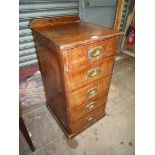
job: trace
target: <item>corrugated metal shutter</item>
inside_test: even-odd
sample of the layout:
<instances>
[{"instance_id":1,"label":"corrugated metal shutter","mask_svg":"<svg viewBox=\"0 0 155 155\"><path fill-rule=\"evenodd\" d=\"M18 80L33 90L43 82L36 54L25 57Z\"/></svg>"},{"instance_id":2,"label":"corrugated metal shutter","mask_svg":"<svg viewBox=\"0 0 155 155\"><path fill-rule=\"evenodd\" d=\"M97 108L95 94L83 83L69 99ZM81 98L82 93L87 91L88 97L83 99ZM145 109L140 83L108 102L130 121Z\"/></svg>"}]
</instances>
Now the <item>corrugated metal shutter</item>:
<instances>
[{"instance_id":1,"label":"corrugated metal shutter","mask_svg":"<svg viewBox=\"0 0 155 155\"><path fill-rule=\"evenodd\" d=\"M19 66L22 67L37 63L36 53L33 40L32 33L30 29L28 29L28 27L30 20L34 18L51 17L55 16L74 15L78 15L78 0L20 0L19 3L19 27L20 25L19 32Z\"/></svg>"}]
</instances>

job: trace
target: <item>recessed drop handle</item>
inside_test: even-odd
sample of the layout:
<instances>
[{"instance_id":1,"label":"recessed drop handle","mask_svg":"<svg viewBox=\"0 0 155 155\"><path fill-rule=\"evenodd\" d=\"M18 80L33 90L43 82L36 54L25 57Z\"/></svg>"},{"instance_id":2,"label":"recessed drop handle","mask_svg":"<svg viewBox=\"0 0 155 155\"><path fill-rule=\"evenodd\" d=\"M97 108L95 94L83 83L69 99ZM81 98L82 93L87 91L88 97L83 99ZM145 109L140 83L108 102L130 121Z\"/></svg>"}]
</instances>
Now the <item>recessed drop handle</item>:
<instances>
[{"instance_id":1,"label":"recessed drop handle","mask_svg":"<svg viewBox=\"0 0 155 155\"><path fill-rule=\"evenodd\" d=\"M88 123L92 121L93 119L93 117L90 117L85 120L88 122Z\"/></svg>"},{"instance_id":2,"label":"recessed drop handle","mask_svg":"<svg viewBox=\"0 0 155 155\"><path fill-rule=\"evenodd\" d=\"M98 75L99 73L99 68L92 68L94 69L90 69L88 72L88 78L90 78Z\"/></svg>"},{"instance_id":3,"label":"recessed drop handle","mask_svg":"<svg viewBox=\"0 0 155 155\"><path fill-rule=\"evenodd\" d=\"M88 53L89 53L88 56L89 54L89 58L92 58L90 59L98 57L101 53L102 49L102 47L98 47L96 48L90 49Z\"/></svg>"},{"instance_id":4,"label":"recessed drop handle","mask_svg":"<svg viewBox=\"0 0 155 155\"><path fill-rule=\"evenodd\" d=\"M92 102L88 104L87 104L85 108L87 109L85 110L90 110L94 108L96 104L96 102L94 101Z\"/></svg>"},{"instance_id":5,"label":"recessed drop handle","mask_svg":"<svg viewBox=\"0 0 155 155\"><path fill-rule=\"evenodd\" d=\"M89 89L87 93L87 97L89 97L97 93L97 89L98 88L94 87L90 89Z\"/></svg>"}]
</instances>

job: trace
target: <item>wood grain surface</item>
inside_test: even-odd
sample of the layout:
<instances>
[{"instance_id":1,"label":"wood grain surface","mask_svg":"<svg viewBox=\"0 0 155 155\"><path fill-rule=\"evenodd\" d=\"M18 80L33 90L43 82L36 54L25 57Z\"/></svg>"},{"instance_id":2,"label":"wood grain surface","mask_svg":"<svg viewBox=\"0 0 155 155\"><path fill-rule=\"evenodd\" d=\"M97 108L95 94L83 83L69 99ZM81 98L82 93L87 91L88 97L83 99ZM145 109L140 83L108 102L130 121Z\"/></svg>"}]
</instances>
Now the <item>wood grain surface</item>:
<instances>
[{"instance_id":1,"label":"wood grain surface","mask_svg":"<svg viewBox=\"0 0 155 155\"><path fill-rule=\"evenodd\" d=\"M119 31L92 24L81 22L78 16L67 16L63 17L36 19L32 20L30 27L32 29L40 68L47 102L47 106L68 138L71 138L78 134L104 116L105 116L105 112L106 102L112 75L116 52L118 45L118 37L121 33Z\"/></svg>"}]
</instances>

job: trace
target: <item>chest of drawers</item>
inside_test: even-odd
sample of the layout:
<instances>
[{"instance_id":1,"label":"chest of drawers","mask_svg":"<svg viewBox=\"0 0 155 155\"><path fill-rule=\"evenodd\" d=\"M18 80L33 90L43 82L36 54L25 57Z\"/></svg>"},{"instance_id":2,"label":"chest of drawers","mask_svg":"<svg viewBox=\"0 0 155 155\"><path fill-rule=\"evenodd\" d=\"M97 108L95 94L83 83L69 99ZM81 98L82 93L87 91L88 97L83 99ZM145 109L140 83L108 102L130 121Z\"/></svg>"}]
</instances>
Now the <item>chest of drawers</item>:
<instances>
[{"instance_id":1,"label":"chest of drawers","mask_svg":"<svg viewBox=\"0 0 155 155\"><path fill-rule=\"evenodd\" d=\"M47 102L47 106L68 138L72 138L73 137L106 115L105 109L108 92L111 79L116 52L118 45L118 37L121 33L115 30L80 21L79 16L66 16L64 17L38 19L31 20L30 27L32 30L38 57L38 59L45 91Z\"/></svg>"}]
</instances>

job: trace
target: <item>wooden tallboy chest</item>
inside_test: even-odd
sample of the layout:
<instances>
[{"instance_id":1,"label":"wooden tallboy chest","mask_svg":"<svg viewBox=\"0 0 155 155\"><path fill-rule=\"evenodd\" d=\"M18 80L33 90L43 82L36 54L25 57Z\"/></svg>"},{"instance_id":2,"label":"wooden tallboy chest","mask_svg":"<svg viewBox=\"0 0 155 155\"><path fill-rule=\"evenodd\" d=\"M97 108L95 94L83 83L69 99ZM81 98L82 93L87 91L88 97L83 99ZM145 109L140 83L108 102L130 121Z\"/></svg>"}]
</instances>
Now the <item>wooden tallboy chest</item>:
<instances>
[{"instance_id":1,"label":"wooden tallboy chest","mask_svg":"<svg viewBox=\"0 0 155 155\"><path fill-rule=\"evenodd\" d=\"M108 92L112 75L116 52L118 45L118 37L121 33L119 31L80 21L79 16L66 16L63 17L35 19L30 22L30 27L33 31L33 35L37 51L38 58L47 101L47 106L61 127L68 138L72 138L73 137L106 115L105 109Z\"/></svg>"}]
</instances>

